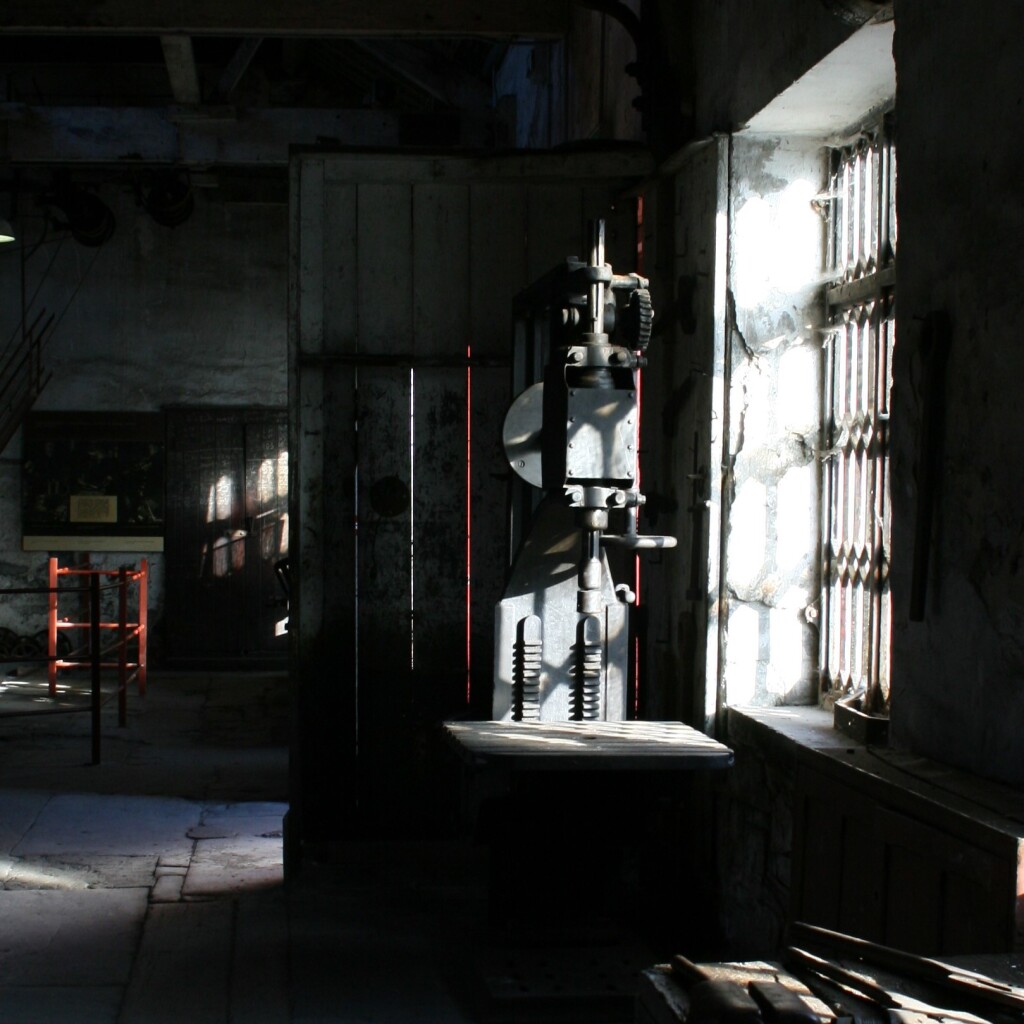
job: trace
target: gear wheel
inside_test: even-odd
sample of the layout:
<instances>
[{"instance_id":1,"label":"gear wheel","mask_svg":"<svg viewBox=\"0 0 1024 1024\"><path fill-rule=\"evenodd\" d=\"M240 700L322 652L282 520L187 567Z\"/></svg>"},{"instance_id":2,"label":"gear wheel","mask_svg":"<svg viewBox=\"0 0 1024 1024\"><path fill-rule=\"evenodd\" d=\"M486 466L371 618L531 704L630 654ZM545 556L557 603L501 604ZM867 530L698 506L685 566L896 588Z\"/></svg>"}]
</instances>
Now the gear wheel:
<instances>
[{"instance_id":1,"label":"gear wheel","mask_svg":"<svg viewBox=\"0 0 1024 1024\"><path fill-rule=\"evenodd\" d=\"M654 313L649 291L645 288L637 288L631 295L628 303L625 308L624 327L626 342L634 351L644 351L651 340Z\"/></svg>"}]
</instances>

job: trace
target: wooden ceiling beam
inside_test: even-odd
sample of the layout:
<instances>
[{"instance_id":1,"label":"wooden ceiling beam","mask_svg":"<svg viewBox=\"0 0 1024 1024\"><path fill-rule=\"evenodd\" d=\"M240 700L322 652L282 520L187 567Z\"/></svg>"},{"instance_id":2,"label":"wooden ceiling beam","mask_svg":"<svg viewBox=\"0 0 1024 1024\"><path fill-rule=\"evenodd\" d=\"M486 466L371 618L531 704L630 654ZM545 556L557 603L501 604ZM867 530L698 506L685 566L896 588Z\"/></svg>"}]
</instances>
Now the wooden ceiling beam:
<instances>
[{"instance_id":1,"label":"wooden ceiling beam","mask_svg":"<svg viewBox=\"0 0 1024 1024\"><path fill-rule=\"evenodd\" d=\"M491 105L493 99L490 85L466 72L440 55L428 53L406 42L395 40L353 40L354 45L370 55L393 73L447 106L466 109L481 109Z\"/></svg>"},{"instance_id":2,"label":"wooden ceiling beam","mask_svg":"<svg viewBox=\"0 0 1024 1024\"><path fill-rule=\"evenodd\" d=\"M201 98L198 72L195 60L191 37L184 35L162 35L161 42L172 93L177 104L194 105L201 103Z\"/></svg>"},{"instance_id":3,"label":"wooden ceiling beam","mask_svg":"<svg viewBox=\"0 0 1024 1024\"><path fill-rule=\"evenodd\" d=\"M411 114L373 110L339 110L296 108L264 108L241 111L226 106L162 108L51 107L0 102L0 165L101 164L128 167L139 165L169 165L199 167L226 165L287 166L293 146L328 148L393 148L402 145L411 129L418 139L433 123ZM490 125L485 111L460 116L458 145L476 149L485 145Z\"/></svg>"},{"instance_id":4,"label":"wooden ceiling beam","mask_svg":"<svg viewBox=\"0 0 1024 1024\"><path fill-rule=\"evenodd\" d=\"M247 37L240 42L234 54L222 74L218 83L217 94L218 99L222 101L228 100L244 75L262 42L262 37Z\"/></svg>"},{"instance_id":5,"label":"wooden ceiling beam","mask_svg":"<svg viewBox=\"0 0 1024 1024\"><path fill-rule=\"evenodd\" d=\"M549 38L563 35L567 31L570 0L451 0L429 3L413 0L282 0L257 4L247 0L150 0L30 0L5 0L1 31L8 34L189 35L323 36L478 36L500 38Z\"/></svg>"}]
</instances>

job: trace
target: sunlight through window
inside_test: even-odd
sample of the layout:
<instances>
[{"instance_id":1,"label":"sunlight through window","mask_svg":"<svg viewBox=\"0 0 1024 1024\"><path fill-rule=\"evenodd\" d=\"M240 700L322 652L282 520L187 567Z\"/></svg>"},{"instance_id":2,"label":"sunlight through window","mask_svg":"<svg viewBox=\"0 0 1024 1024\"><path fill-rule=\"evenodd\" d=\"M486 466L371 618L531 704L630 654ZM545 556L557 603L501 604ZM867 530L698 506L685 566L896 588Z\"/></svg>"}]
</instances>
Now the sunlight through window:
<instances>
[{"instance_id":1,"label":"sunlight through window","mask_svg":"<svg viewBox=\"0 0 1024 1024\"><path fill-rule=\"evenodd\" d=\"M208 503L208 514L207 521L230 520L234 502L234 483L230 475L221 475L212 489Z\"/></svg>"},{"instance_id":2,"label":"sunlight through window","mask_svg":"<svg viewBox=\"0 0 1024 1024\"><path fill-rule=\"evenodd\" d=\"M257 482L257 494L260 504L266 504L278 495L276 461L268 458L262 460L258 471Z\"/></svg>"},{"instance_id":3,"label":"sunlight through window","mask_svg":"<svg viewBox=\"0 0 1024 1024\"><path fill-rule=\"evenodd\" d=\"M277 459L276 476L276 493L278 497L283 498L287 497L288 493L289 458L287 450L282 450L278 455Z\"/></svg>"}]
</instances>

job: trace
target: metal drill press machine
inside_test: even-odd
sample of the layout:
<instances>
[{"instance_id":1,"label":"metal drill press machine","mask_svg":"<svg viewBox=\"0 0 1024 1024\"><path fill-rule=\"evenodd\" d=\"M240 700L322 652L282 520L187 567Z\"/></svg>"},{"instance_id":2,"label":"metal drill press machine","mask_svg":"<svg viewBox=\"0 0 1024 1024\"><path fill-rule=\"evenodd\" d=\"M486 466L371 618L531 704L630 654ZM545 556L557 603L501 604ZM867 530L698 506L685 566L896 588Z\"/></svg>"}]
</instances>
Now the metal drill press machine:
<instances>
[{"instance_id":1,"label":"metal drill press machine","mask_svg":"<svg viewBox=\"0 0 1024 1024\"><path fill-rule=\"evenodd\" d=\"M674 547L676 538L638 534L637 514L645 499L638 487L639 410L636 372L644 365L654 317L646 279L636 274L618 275L605 260L605 225L601 220L592 225L588 261L571 257L526 289L516 300L516 364L533 363L540 379L521 392L510 407L503 426L504 451L513 470L529 487L544 492L541 500L520 485L511 503L510 523L516 552L507 586L496 611L493 719L521 721L625 720L628 716L629 610L636 598L629 584L614 582L606 549L614 545L630 551Z\"/></svg>"}]
</instances>

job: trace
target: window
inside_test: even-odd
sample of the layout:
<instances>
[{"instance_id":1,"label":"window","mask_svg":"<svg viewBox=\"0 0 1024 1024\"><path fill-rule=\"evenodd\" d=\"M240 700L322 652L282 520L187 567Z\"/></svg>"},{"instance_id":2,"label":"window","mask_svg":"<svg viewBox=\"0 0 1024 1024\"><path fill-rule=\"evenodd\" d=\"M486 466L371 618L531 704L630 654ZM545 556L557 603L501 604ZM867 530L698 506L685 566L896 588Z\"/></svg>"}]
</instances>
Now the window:
<instances>
[{"instance_id":1,"label":"window","mask_svg":"<svg viewBox=\"0 0 1024 1024\"><path fill-rule=\"evenodd\" d=\"M889 574L890 533L888 436L894 323L894 263L896 248L895 184L896 164L890 119L851 145L833 151L827 200L826 296L828 337L824 403L822 635L820 658L820 684L823 697L863 692L862 709L874 714L888 706L890 611Z\"/></svg>"}]
</instances>

